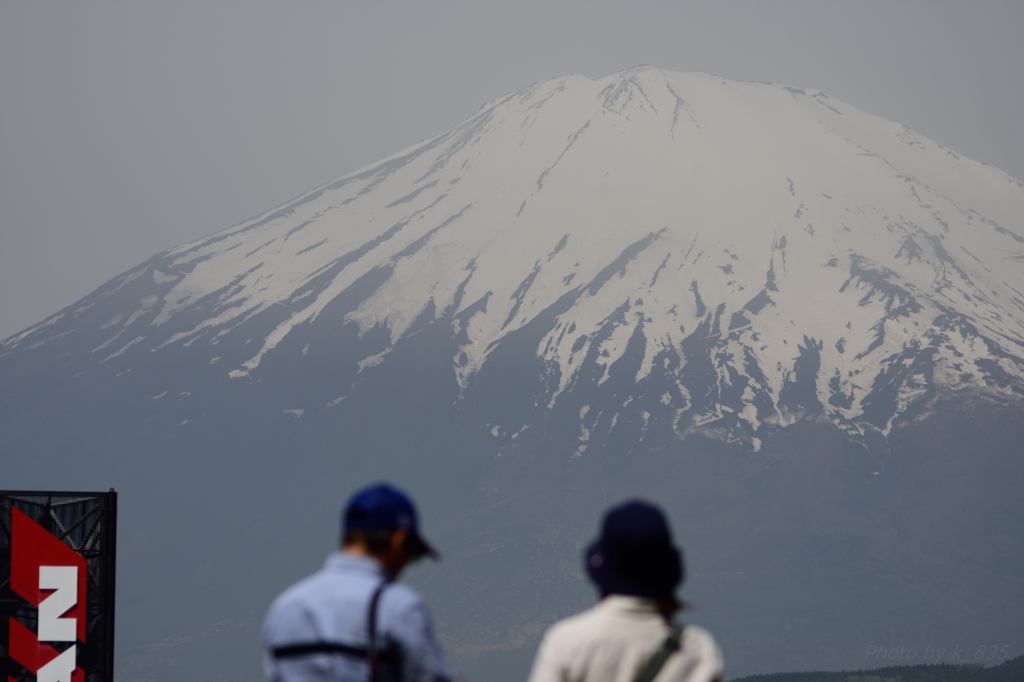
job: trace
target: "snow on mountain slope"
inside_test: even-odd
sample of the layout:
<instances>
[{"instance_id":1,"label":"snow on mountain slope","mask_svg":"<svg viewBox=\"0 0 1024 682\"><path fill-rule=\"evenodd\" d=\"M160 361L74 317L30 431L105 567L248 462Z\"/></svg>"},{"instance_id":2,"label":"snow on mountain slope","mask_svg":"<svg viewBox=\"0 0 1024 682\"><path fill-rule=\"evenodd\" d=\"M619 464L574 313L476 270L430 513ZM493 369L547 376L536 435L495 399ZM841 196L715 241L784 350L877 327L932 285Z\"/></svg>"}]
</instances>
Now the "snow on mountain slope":
<instances>
[{"instance_id":1,"label":"snow on mountain slope","mask_svg":"<svg viewBox=\"0 0 1024 682\"><path fill-rule=\"evenodd\" d=\"M258 375L261 363L298 324L315 322L328 303L357 283L372 281L375 288L347 317L364 332L382 325L394 344L429 306L466 339L451 364L461 386L468 386L501 339L545 313L556 320L537 347L558 387L546 399L554 404L588 361L608 370L633 338L643 338L644 357L637 381L655 371L676 374L676 391L666 394L681 433L734 412L747 432L797 419L808 403L784 399L805 374L825 414L851 429L864 420L887 432L894 418L936 391L966 388L1019 400L1024 371L1024 184L996 169L964 158L900 125L869 115L820 92L639 67L597 80L568 75L492 101L457 127L221 233L175 249L119 279L118 288L145 276L157 288L130 311L104 322L110 338L92 352L103 363L137 346L158 353L176 345L238 343L231 330L255 316L286 313L241 365L222 368L238 381ZM695 352L708 357L718 377L697 397L683 375ZM52 319L4 342L5 351L32 342ZM387 360L387 348L361 361L363 369Z\"/></svg>"}]
</instances>

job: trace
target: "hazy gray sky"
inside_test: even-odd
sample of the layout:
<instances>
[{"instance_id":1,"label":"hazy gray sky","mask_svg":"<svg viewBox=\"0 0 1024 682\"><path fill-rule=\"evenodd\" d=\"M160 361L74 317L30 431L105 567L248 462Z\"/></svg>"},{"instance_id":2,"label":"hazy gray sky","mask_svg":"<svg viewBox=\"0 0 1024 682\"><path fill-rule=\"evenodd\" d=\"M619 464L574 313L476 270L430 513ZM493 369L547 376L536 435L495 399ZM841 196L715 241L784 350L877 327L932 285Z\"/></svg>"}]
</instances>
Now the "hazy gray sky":
<instances>
[{"instance_id":1,"label":"hazy gray sky","mask_svg":"<svg viewBox=\"0 0 1024 682\"><path fill-rule=\"evenodd\" d=\"M0 0L0 339L10 335L82 297L107 280L161 250L219 231L304 191L453 126L491 98L567 72L598 77L642 63L678 71L707 71L730 79L770 81L820 89L859 108L906 125L960 153L1024 178L1024 2L772 2L387 2L23 2Z\"/></svg>"}]
</instances>

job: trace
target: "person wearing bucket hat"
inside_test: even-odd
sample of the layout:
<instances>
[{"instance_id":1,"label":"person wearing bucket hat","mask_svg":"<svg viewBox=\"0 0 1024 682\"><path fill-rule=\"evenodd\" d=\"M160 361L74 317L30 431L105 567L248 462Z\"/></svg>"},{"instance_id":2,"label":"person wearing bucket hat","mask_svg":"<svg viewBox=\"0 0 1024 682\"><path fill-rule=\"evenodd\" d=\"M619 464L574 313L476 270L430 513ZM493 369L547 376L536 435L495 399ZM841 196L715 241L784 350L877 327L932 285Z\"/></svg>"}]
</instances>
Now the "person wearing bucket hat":
<instances>
[{"instance_id":1,"label":"person wearing bucket hat","mask_svg":"<svg viewBox=\"0 0 1024 682\"><path fill-rule=\"evenodd\" d=\"M394 582L406 566L424 556L437 559L439 555L420 533L415 506L404 492L383 482L360 490L350 499L342 514L342 548L330 555L322 569L287 589L273 601L263 626L264 671L271 682L372 681L442 682L452 680L432 631L430 615L421 598L408 586Z\"/></svg>"},{"instance_id":2,"label":"person wearing bucket hat","mask_svg":"<svg viewBox=\"0 0 1024 682\"><path fill-rule=\"evenodd\" d=\"M611 509L605 515L599 536L584 552L585 570L597 587L601 598L598 604L584 612L555 623L545 634L535 659L529 682L713 682L724 679L724 666L720 650L710 634L697 626L676 627L671 620L682 605L675 594L684 577L684 565L681 551L674 546L668 522L659 508L647 502L634 500Z\"/></svg>"}]
</instances>

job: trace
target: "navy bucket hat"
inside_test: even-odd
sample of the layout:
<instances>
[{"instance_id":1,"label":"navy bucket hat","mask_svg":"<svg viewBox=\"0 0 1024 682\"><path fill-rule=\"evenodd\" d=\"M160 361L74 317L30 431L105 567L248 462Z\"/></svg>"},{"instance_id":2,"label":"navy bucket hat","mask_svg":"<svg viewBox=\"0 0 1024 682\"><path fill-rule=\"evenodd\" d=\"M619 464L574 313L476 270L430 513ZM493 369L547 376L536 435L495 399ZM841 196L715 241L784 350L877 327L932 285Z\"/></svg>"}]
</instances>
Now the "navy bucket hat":
<instances>
[{"instance_id":1,"label":"navy bucket hat","mask_svg":"<svg viewBox=\"0 0 1024 682\"><path fill-rule=\"evenodd\" d=\"M403 529L409 532L409 549L415 557L426 555L436 559L440 555L419 533L416 511L411 499L402 491L385 483L379 483L357 491L349 501L343 513L342 520L343 531L392 531Z\"/></svg>"},{"instance_id":2,"label":"navy bucket hat","mask_svg":"<svg viewBox=\"0 0 1024 682\"><path fill-rule=\"evenodd\" d=\"M600 537L589 546L585 554L585 562L588 575L604 594L618 594L657 599L672 599L684 576L682 553L672 544L671 532L665 517L659 508L642 501L630 501L608 511L603 520Z\"/></svg>"}]
</instances>

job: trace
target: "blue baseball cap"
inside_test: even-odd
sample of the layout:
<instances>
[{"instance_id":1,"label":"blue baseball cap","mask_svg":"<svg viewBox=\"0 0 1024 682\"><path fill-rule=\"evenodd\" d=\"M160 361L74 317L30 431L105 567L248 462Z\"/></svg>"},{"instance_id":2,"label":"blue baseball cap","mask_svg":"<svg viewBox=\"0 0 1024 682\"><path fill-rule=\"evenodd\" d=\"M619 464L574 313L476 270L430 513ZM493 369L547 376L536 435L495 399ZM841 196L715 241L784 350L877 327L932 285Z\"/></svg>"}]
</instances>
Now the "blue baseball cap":
<instances>
[{"instance_id":1,"label":"blue baseball cap","mask_svg":"<svg viewBox=\"0 0 1024 682\"><path fill-rule=\"evenodd\" d=\"M436 559L440 554L419 534L416 511L411 499L402 491L385 483L379 483L357 491L349 501L343 513L342 525L345 532L378 530L391 531L403 529L409 532L409 549L414 556L426 555Z\"/></svg>"}]
</instances>

